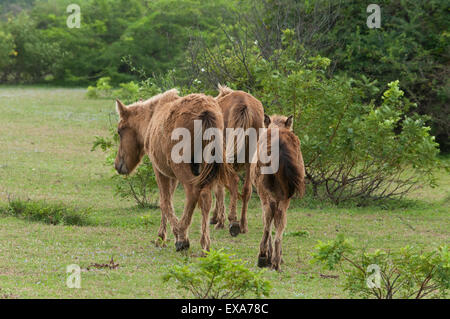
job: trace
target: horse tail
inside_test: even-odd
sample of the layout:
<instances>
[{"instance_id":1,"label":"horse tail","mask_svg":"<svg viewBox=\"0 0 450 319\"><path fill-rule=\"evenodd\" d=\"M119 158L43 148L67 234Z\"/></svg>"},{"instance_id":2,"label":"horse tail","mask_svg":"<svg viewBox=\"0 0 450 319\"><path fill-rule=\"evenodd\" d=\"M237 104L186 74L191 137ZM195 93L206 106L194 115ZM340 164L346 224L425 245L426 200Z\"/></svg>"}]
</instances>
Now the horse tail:
<instances>
[{"instance_id":1,"label":"horse tail","mask_svg":"<svg viewBox=\"0 0 450 319\"><path fill-rule=\"evenodd\" d=\"M278 200L283 200L291 198L294 194L298 194L300 198L304 196L305 190L305 173L303 160L299 146L299 142L296 143L293 141L298 140L293 132L280 132L279 139L279 168L277 172L273 174L265 174L263 180L264 187L272 193ZM286 134L293 135L286 139Z\"/></svg>"},{"instance_id":2,"label":"horse tail","mask_svg":"<svg viewBox=\"0 0 450 319\"><path fill-rule=\"evenodd\" d=\"M237 155L243 151L247 152L249 149L249 140L245 132L248 128L252 127L252 114L248 106L244 103L241 103L234 105L230 111L228 123L228 128L240 129L244 130L235 136L237 138L233 138L227 141L227 145L226 150L231 153L226 155L230 162L236 163ZM250 158L246 158L246 162L249 162ZM248 154L244 154L248 157L251 156Z\"/></svg>"},{"instance_id":3,"label":"horse tail","mask_svg":"<svg viewBox=\"0 0 450 319\"><path fill-rule=\"evenodd\" d=\"M192 180L192 183L198 185L202 188L216 181L226 181L231 171L231 167L225 162L225 152L223 142L222 129L219 132L221 138L220 143L221 162L214 160L202 157L202 161L200 171L194 168L196 164L192 163L192 170L195 176ZM202 132L205 132L209 128L217 128L222 126L218 125L220 120L214 112L205 110L199 115L197 119L202 121ZM201 137L194 137L197 138L202 138L202 153L211 141L205 140ZM216 147L215 151L217 151Z\"/></svg>"}]
</instances>

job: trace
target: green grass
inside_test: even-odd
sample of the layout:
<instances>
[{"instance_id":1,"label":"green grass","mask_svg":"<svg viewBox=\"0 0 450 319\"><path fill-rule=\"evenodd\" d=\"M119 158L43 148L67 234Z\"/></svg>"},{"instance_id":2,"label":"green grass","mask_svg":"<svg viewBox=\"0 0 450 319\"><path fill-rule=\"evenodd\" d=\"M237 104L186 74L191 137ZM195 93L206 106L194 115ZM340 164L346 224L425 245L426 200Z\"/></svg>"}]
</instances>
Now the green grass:
<instances>
[{"instance_id":1,"label":"green grass","mask_svg":"<svg viewBox=\"0 0 450 319\"><path fill-rule=\"evenodd\" d=\"M29 200L43 209L64 209L69 212L89 211L88 222L78 226L66 222L49 224L9 214L0 214L0 298L152 298L189 297L172 282L164 283L162 277L170 265L191 261L201 254L200 241L200 214L196 210L190 232L191 248L187 253L175 253L172 233L166 248L155 247L160 218L160 209L138 209L134 202L114 196L114 186L111 180L112 168L104 166L104 154L100 151L90 152L94 135L107 135L108 114L114 110L113 101L85 99L85 90L73 89L22 87L18 88L6 87L0 89L0 207L7 210L9 197ZM353 238L360 247L388 249L411 245L427 249L449 242L450 175L442 170L438 175L439 186L435 188L423 187L402 200L385 201L368 207L342 206L338 207L309 198L293 202L288 213L288 223L283 242L283 273L267 271L265 277L273 282L272 298L345 298L349 296L341 288L342 278L322 278L321 274L339 274L324 270L318 265L310 264L311 254L318 240L334 239L339 232ZM232 239L226 230L211 230L212 249L223 248L244 260L250 269L257 270L256 261L262 229L259 199L253 193L249 213L249 233ZM82 289L66 288L66 266L77 263L82 269ZM84 269L94 263L108 263L112 256L119 265L117 269ZM182 211L184 196L183 191L178 189L174 206L179 217Z\"/></svg>"}]
</instances>

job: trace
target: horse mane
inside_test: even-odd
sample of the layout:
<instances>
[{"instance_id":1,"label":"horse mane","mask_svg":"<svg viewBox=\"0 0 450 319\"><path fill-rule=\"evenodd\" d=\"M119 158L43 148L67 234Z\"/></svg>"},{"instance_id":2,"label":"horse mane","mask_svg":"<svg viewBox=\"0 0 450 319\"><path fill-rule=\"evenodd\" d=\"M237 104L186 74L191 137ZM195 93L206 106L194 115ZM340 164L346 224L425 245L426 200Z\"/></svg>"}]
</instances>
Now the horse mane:
<instances>
[{"instance_id":1,"label":"horse mane","mask_svg":"<svg viewBox=\"0 0 450 319\"><path fill-rule=\"evenodd\" d=\"M146 108L154 106L160 103L162 104L170 102L180 97L179 95L179 91L175 88L169 90L162 93L156 95L144 101L141 100L128 106L128 108L135 107L142 107Z\"/></svg>"},{"instance_id":2,"label":"horse mane","mask_svg":"<svg viewBox=\"0 0 450 319\"><path fill-rule=\"evenodd\" d=\"M219 95L215 97L216 100L221 98L235 91L231 89L227 86L225 85L221 85L220 82L218 85Z\"/></svg>"}]
</instances>

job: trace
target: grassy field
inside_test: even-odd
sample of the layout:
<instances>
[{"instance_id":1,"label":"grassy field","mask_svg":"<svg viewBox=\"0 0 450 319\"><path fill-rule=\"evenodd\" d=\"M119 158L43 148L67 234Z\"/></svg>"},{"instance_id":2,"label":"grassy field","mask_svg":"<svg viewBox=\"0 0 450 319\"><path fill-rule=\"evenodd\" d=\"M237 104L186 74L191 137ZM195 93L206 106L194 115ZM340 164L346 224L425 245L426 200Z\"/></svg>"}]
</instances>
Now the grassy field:
<instances>
[{"instance_id":1,"label":"grassy field","mask_svg":"<svg viewBox=\"0 0 450 319\"><path fill-rule=\"evenodd\" d=\"M167 248L159 248L154 245L160 218L160 210L137 209L135 203L114 195L114 186L111 180L112 168L104 166L104 154L100 151L90 152L94 135L107 135L108 115L114 108L113 102L108 100L90 100L85 98L85 91L80 89L24 88L2 87L0 91L0 207L6 207L9 197L46 201L79 209L90 209L92 224L83 226L52 225L0 215L0 298L169 298L190 297L183 291L178 291L173 282L163 283L161 278L169 266L191 260L200 255L200 214L196 211L190 233L191 249L186 253L175 253L172 233ZM264 275L273 282L272 298L344 298L349 296L341 289L342 278L324 278L321 274L336 274L309 263L316 241L332 239L340 232L354 238L359 247L386 249L412 245L428 249L450 241L450 175L443 171L438 173L439 186L433 189L427 187L417 190L406 200L380 203L370 207L338 207L310 200L293 203L288 213L288 225L285 232L308 231L309 237L284 236L283 244L284 264L282 273L268 271ZM250 203L249 220L250 233L233 238L225 231L211 230L212 249L222 248L247 262L249 268L256 269L256 260L262 228L259 200L254 193ZM82 272L82 289L70 289L66 287L66 265L77 264L84 268L93 263L107 263L112 256L119 267L113 270L97 269ZM177 190L175 207L177 214L181 214L184 198L183 190Z\"/></svg>"}]
</instances>

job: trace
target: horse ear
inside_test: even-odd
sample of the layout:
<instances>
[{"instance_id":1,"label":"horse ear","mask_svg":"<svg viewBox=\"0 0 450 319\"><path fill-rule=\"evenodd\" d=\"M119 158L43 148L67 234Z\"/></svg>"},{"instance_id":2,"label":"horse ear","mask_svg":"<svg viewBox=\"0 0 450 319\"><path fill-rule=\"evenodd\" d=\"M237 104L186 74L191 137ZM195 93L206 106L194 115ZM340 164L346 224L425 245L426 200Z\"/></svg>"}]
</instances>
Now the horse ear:
<instances>
[{"instance_id":1,"label":"horse ear","mask_svg":"<svg viewBox=\"0 0 450 319\"><path fill-rule=\"evenodd\" d=\"M270 125L271 121L270 117L268 115L264 114L264 124L266 128Z\"/></svg>"},{"instance_id":2,"label":"horse ear","mask_svg":"<svg viewBox=\"0 0 450 319\"><path fill-rule=\"evenodd\" d=\"M292 128L293 120L293 115L291 115L286 119L285 124L286 128L290 129Z\"/></svg>"},{"instance_id":3,"label":"horse ear","mask_svg":"<svg viewBox=\"0 0 450 319\"><path fill-rule=\"evenodd\" d=\"M118 99L116 99L116 110L120 117L121 118L125 117L126 111L126 106Z\"/></svg>"}]
</instances>

